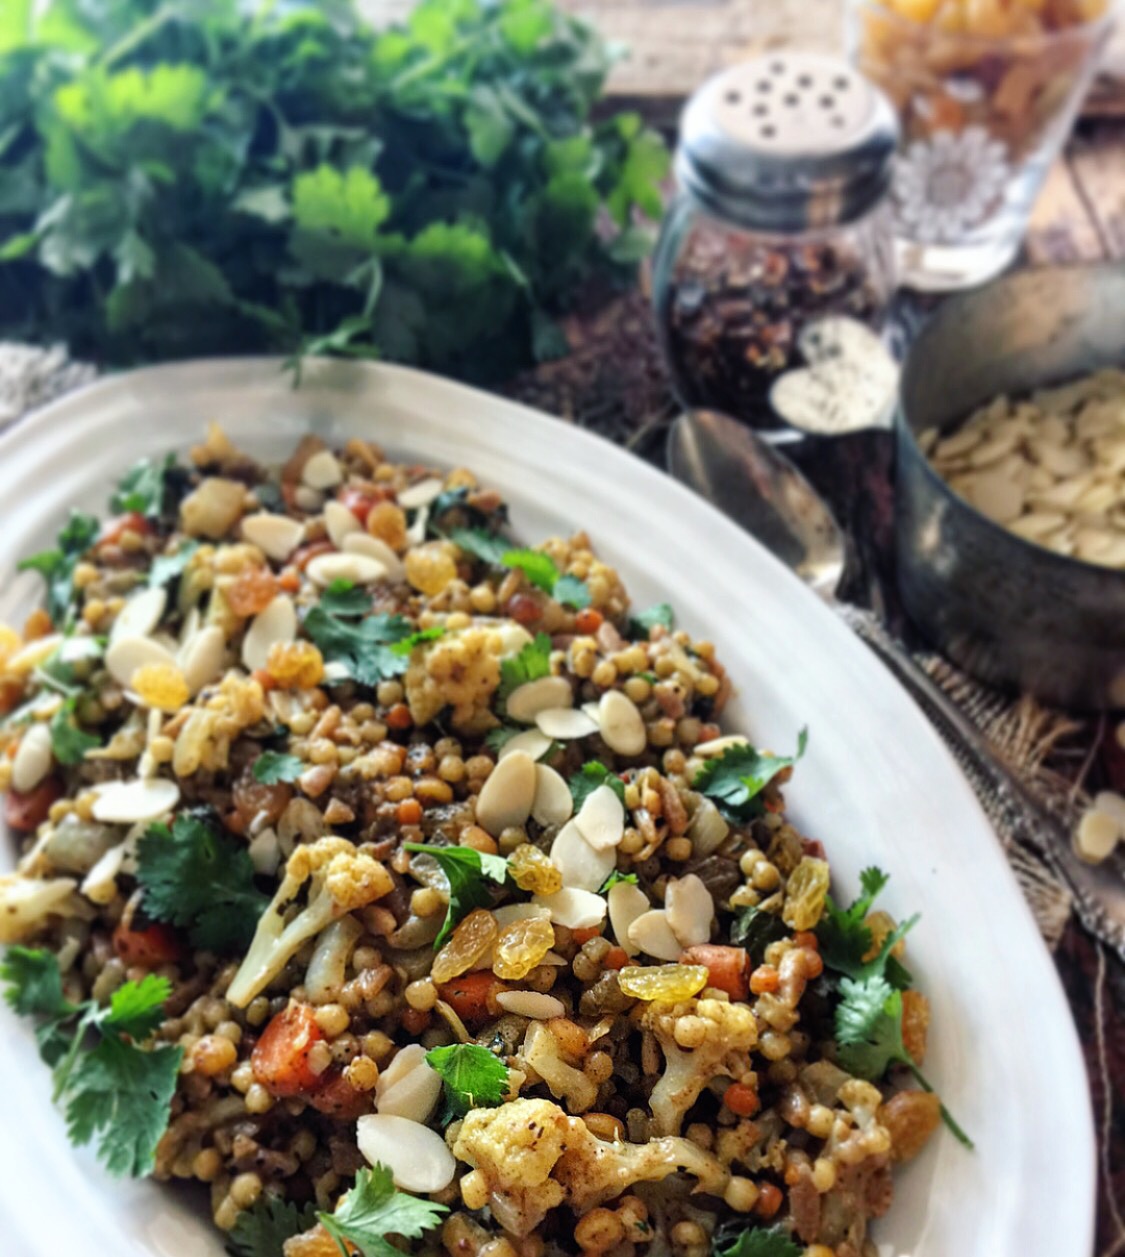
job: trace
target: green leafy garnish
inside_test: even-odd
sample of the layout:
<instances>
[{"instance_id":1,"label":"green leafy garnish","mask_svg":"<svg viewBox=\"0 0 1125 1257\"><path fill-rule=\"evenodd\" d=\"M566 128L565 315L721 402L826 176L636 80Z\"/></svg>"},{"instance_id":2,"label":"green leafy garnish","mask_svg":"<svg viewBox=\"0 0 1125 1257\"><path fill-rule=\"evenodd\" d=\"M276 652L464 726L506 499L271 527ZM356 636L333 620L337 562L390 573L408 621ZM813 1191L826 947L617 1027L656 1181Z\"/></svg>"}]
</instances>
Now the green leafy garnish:
<instances>
[{"instance_id":1,"label":"green leafy garnish","mask_svg":"<svg viewBox=\"0 0 1125 1257\"><path fill-rule=\"evenodd\" d=\"M293 782L305 771L305 764L299 757L289 754L268 750L260 755L253 765L252 772L254 779L263 784L270 785Z\"/></svg>"},{"instance_id":2,"label":"green leafy garnish","mask_svg":"<svg viewBox=\"0 0 1125 1257\"><path fill-rule=\"evenodd\" d=\"M262 1195L250 1209L242 1210L227 1237L226 1250L230 1257L280 1257L285 1241L311 1228L317 1221L315 1206L309 1205L300 1208L292 1202L270 1195Z\"/></svg>"},{"instance_id":3,"label":"green leafy garnish","mask_svg":"<svg viewBox=\"0 0 1125 1257\"><path fill-rule=\"evenodd\" d=\"M825 967L854 980L861 980L870 976L885 977L896 989L907 989L912 983L912 976L891 953L892 949L921 919L916 915L901 924L887 935L875 956L865 961L873 946L873 936L866 919L877 897L889 882L889 875L873 865L862 872L860 878L862 892L847 909L838 908L830 894L826 900L825 912L816 930Z\"/></svg>"},{"instance_id":4,"label":"green leafy garnish","mask_svg":"<svg viewBox=\"0 0 1125 1257\"><path fill-rule=\"evenodd\" d=\"M320 650L325 660L342 665L351 679L370 687L403 674L408 666L407 651L393 649L417 636L409 621L401 615L371 614L370 595L344 581L337 581L325 589L318 604L310 609L305 618L304 627L308 636Z\"/></svg>"},{"instance_id":5,"label":"green leafy garnish","mask_svg":"<svg viewBox=\"0 0 1125 1257\"><path fill-rule=\"evenodd\" d=\"M408 657L417 646L437 640L445 635L446 629L442 626L433 626L428 628L415 631L405 638L397 642L390 648L395 655Z\"/></svg>"},{"instance_id":6,"label":"green leafy garnish","mask_svg":"<svg viewBox=\"0 0 1125 1257\"><path fill-rule=\"evenodd\" d=\"M740 1230L730 1245L725 1247L719 1246L723 1241L716 1237L716 1243L713 1249L715 1257L801 1257L804 1248L799 1246L788 1233L777 1227Z\"/></svg>"},{"instance_id":7,"label":"green leafy garnish","mask_svg":"<svg viewBox=\"0 0 1125 1257\"><path fill-rule=\"evenodd\" d=\"M254 886L254 868L245 844L219 831L205 814L185 812L175 818L171 828L163 824L151 825L137 845L137 880L143 891L142 908L147 917L185 929L194 947L234 955L247 947L269 899Z\"/></svg>"},{"instance_id":8,"label":"green leafy garnish","mask_svg":"<svg viewBox=\"0 0 1125 1257\"><path fill-rule=\"evenodd\" d=\"M472 1108L494 1107L502 1103L509 1090L509 1068L489 1050L476 1044L466 1043L436 1048L427 1053L425 1060L442 1077L446 1109L445 1117L449 1120L462 1117Z\"/></svg>"},{"instance_id":9,"label":"green leafy garnish","mask_svg":"<svg viewBox=\"0 0 1125 1257\"><path fill-rule=\"evenodd\" d=\"M345 1241L355 1245L364 1257L401 1257L402 1249L390 1242L389 1236L397 1236L407 1240L421 1238L424 1233L433 1228L448 1211L447 1207L395 1189L391 1171L379 1163L369 1170L363 1168L357 1173L355 1186L341 1200L334 1213L319 1212L316 1217L335 1240L346 1257Z\"/></svg>"},{"instance_id":10,"label":"green leafy garnish","mask_svg":"<svg viewBox=\"0 0 1125 1257\"><path fill-rule=\"evenodd\" d=\"M17 568L21 571L34 570L44 577L47 587L47 612L56 627L62 626L67 620L73 597L73 575L78 562L91 547L99 532L99 522L93 517L73 510L68 521L59 534L56 547L29 557L18 563Z\"/></svg>"},{"instance_id":11,"label":"green leafy garnish","mask_svg":"<svg viewBox=\"0 0 1125 1257\"><path fill-rule=\"evenodd\" d=\"M506 554L510 552L512 547L508 540L482 528L471 528L464 527L452 529L449 537L460 549L491 566L500 566Z\"/></svg>"},{"instance_id":12,"label":"green leafy garnish","mask_svg":"<svg viewBox=\"0 0 1125 1257\"><path fill-rule=\"evenodd\" d=\"M449 898L447 912L442 928L434 942L435 951L441 947L458 922L472 910L492 905L492 895L487 881L502 885L507 878L507 862L503 857L486 854L469 847L446 847L417 844L405 844L405 850L430 856L437 862L449 883Z\"/></svg>"},{"instance_id":13,"label":"green leafy garnish","mask_svg":"<svg viewBox=\"0 0 1125 1257\"><path fill-rule=\"evenodd\" d=\"M371 596L360 588L345 580L335 580L326 587L321 596L319 604L321 609L328 614L346 618L361 617L371 610Z\"/></svg>"},{"instance_id":14,"label":"green leafy garnish","mask_svg":"<svg viewBox=\"0 0 1125 1257\"><path fill-rule=\"evenodd\" d=\"M748 906L738 910L736 917L730 928L730 941L734 945L746 948L755 964L762 964L766 949L770 944L788 936L788 930L780 916L753 906Z\"/></svg>"},{"instance_id":15,"label":"green leafy garnish","mask_svg":"<svg viewBox=\"0 0 1125 1257\"><path fill-rule=\"evenodd\" d=\"M182 576L192 558L199 548L199 543L192 540L182 540L176 552L170 555L159 555L154 558L150 567L148 579L150 587L160 587Z\"/></svg>"},{"instance_id":16,"label":"green leafy garnish","mask_svg":"<svg viewBox=\"0 0 1125 1257\"><path fill-rule=\"evenodd\" d=\"M158 518L163 511L167 485L166 476L168 471L175 466L175 455L169 454L160 462L144 459L139 460L124 474L110 500L110 509L117 514L135 512L150 518Z\"/></svg>"},{"instance_id":17,"label":"green leafy garnish","mask_svg":"<svg viewBox=\"0 0 1125 1257\"><path fill-rule=\"evenodd\" d=\"M611 772L599 760L587 761L568 781L576 812L580 809L592 792L602 785L608 785L617 795L621 802L625 803L625 785L616 774Z\"/></svg>"},{"instance_id":18,"label":"green leafy garnish","mask_svg":"<svg viewBox=\"0 0 1125 1257\"><path fill-rule=\"evenodd\" d=\"M599 889L599 894L606 894L617 885L622 883L632 885L638 885L638 876L634 873L624 873L617 869L613 870Z\"/></svg>"},{"instance_id":19,"label":"green leafy garnish","mask_svg":"<svg viewBox=\"0 0 1125 1257\"><path fill-rule=\"evenodd\" d=\"M880 1080L893 1064L907 1068L925 1091L932 1092L932 1087L905 1048L902 1031L903 997L901 991L893 989L884 977L874 974L859 980L844 977L840 982L841 999L835 1013L835 1028L841 1066L855 1076L872 1081ZM963 1145L971 1149L974 1144L943 1104L940 1112L949 1129Z\"/></svg>"},{"instance_id":20,"label":"green leafy garnish","mask_svg":"<svg viewBox=\"0 0 1125 1257\"><path fill-rule=\"evenodd\" d=\"M552 596L561 603L579 610L591 604L591 595L585 583L577 578L569 575L563 575L549 555L539 551L528 549L509 549L500 557L500 563L504 566L522 571L531 584Z\"/></svg>"},{"instance_id":21,"label":"green leafy garnish","mask_svg":"<svg viewBox=\"0 0 1125 1257\"><path fill-rule=\"evenodd\" d=\"M520 727L508 725L501 725L489 731L485 738L485 744L497 755L510 740L526 730Z\"/></svg>"},{"instance_id":22,"label":"green leafy garnish","mask_svg":"<svg viewBox=\"0 0 1125 1257\"><path fill-rule=\"evenodd\" d=\"M504 659L501 663L501 679L497 694L498 703L503 707L511 693L522 684L550 675L551 638L540 631L532 642L526 644L514 658Z\"/></svg>"},{"instance_id":23,"label":"green leafy garnish","mask_svg":"<svg viewBox=\"0 0 1125 1257\"><path fill-rule=\"evenodd\" d=\"M572 575L564 574L556 581L552 593L554 598L561 604L577 610L581 610L591 605L592 599L589 589L585 582Z\"/></svg>"},{"instance_id":24,"label":"green leafy garnish","mask_svg":"<svg viewBox=\"0 0 1125 1257\"><path fill-rule=\"evenodd\" d=\"M694 780L694 788L715 801L726 816L737 823L744 823L762 811L758 796L780 772L793 766L804 754L807 746L807 729L799 735L796 755L791 757L764 754L748 744L733 745L718 756L707 759Z\"/></svg>"},{"instance_id":25,"label":"green leafy garnish","mask_svg":"<svg viewBox=\"0 0 1125 1257\"><path fill-rule=\"evenodd\" d=\"M659 603L645 610L635 613L630 620L630 628L632 635L647 639L651 629L659 625L671 631L674 624L674 614L672 606L667 603Z\"/></svg>"},{"instance_id":26,"label":"green leafy garnish","mask_svg":"<svg viewBox=\"0 0 1125 1257\"><path fill-rule=\"evenodd\" d=\"M20 1014L43 1018L36 1033L42 1058L53 1067L54 1099L62 1106L70 1140L80 1146L96 1141L98 1155L112 1175L144 1176L153 1170L157 1145L167 1126L182 1054L180 1046L141 1047L163 1020L162 1005L172 990L169 980L149 974L141 982L127 981L112 994L108 1008L89 1001L75 1006L64 999L57 959L46 951L18 946L8 948L0 968L7 1003Z\"/></svg>"},{"instance_id":27,"label":"green leafy garnish","mask_svg":"<svg viewBox=\"0 0 1125 1257\"><path fill-rule=\"evenodd\" d=\"M76 696L69 696L62 704L52 718L49 724L53 756L59 764L70 766L82 761L87 751L97 748L102 744L99 738L86 732L79 728L74 716L77 700Z\"/></svg>"}]
</instances>

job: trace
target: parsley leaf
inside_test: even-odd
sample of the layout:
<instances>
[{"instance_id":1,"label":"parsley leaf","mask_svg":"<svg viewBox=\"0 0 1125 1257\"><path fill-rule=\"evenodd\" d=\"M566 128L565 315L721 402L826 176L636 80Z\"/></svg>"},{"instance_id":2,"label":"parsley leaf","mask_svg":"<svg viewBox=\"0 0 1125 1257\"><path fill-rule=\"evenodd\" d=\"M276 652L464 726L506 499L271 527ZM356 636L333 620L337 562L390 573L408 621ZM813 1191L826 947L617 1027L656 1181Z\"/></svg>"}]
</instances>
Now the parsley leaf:
<instances>
[{"instance_id":1,"label":"parsley leaf","mask_svg":"<svg viewBox=\"0 0 1125 1257\"><path fill-rule=\"evenodd\" d=\"M622 883L633 885L638 885L638 876L634 873L623 873L619 870L615 869L609 875L603 884L599 889L599 894L606 894L615 886Z\"/></svg>"},{"instance_id":2,"label":"parsley leaf","mask_svg":"<svg viewBox=\"0 0 1125 1257\"><path fill-rule=\"evenodd\" d=\"M340 1246L341 1253L347 1252L342 1241L355 1245L364 1257L401 1257L402 1250L390 1242L388 1236L416 1239L435 1226L448 1209L444 1206L394 1189L391 1171L380 1163L369 1169L362 1169L357 1173L355 1185L340 1202L334 1213L317 1213L319 1221Z\"/></svg>"},{"instance_id":3,"label":"parsley leaf","mask_svg":"<svg viewBox=\"0 0 1125 1257\"><path fill-rule=\"evenodd\" d=\"M540 551L529 549L509 549L500 557L500 563L504 566L522 571L531 584L552 596L561 603L579 609L590 606L591 596L587 585L576 577L561 574L550 556Z\"/></svg>"},{"instance_id":4,"label":"parsley leaf","mask_svg":"<svg viewBox=\"0 0 1125 1257\"><path fill-rule=\"evenodd\" d=\"M792 757L763 754L749 744L732 745L719 756L708 759L695 777L694 788L715 801L727 817L737 823L744 823L762 811L757 798L766 787L781 771L794 765L804 754L807 744L807 730L799 735L797 754Z\"/></svg>"},{"instance_id":5,"label":"parsley leaf","mask_svg":"<svg viewBox=\"0 0 1125 1257\"><path fill-rule=\"evenodd\" d=\"M568 783L574 803L575 812L579 811L589 795L602 785L608 785L624 805L625 801L625 786L618 776L610 771L600 761L594 760L585 763L580 770L571 777Z\"/></svg>"},{"instance_id":6,"label":"parsley leaf","mask_svg":"<svg viewBox=\"0 0 1125 1257\"><path fill-rule=\"evenodd\" d=\"M254 779L263 784L270 785L295 781L306 768L303 762L298 756L267 750L260 755L253 765L252 772Z\"/></svg>"},{"instance_id":7,"label":"parsley leaf","mask_svg":"<svg viewBox=\"0 0 1125 1257\"><path fill-rule=\"evenodd\" d=\"M746 948L755 964L762 964L767 946L788 936L788 930L780 916L753 906L748 906L739 910L735 920L730 927L730 940L732 944Z\"/></svg>"},{"instance_id":8,"label":"parsley leaf","mask_svg":"<svg viewBox=\"0 0 1125 1257\"><path fill-rule=\"evenodd\" d=\"M150 518L158 518L162 513L166 491L166 473L175 466L175 455L169 453L161 463L142 458L124 474L110 500L110 509L117 514L135 512Z\"/></svg>"},{"instance_id":9,"label":"parsley leaf","mask_svg":"<svg viewBox=\"0 0 1125 1257\"><path fill-rule=\"evenodd\" d=\"M94 517L72 510L70 517L59 534L56 548L41 552L21 561L17 566L19 571L35 570L42 575L47 585L47 611L54 625L60 626L66 621L73 596L73 573L80 559L90 548L99 533L99 523Z\"/></svg>"},{"instance_id":10,"label":"parsley leaf","mask_svg":"<svg viewBox=\"0 0 1125 1257\"><path fill-rule=\"evenodd\" d=\"M405 851L428 855L437 862L449 883L449 897L447 913L442 928L433 944L435 951L441 947L457 923L473 909L489 906L492 902L492 896L486 881L503 884L507 876L507 861L501 857L482 853L470 847L444 847L419 844L405 844Z\"/></svg>"},{"instance_id":11,"label":"parsley leaf","mask_svg":"<svg viewBox=\"0 0 1125 1257\"><path fill-rule=\"evenodd\" d=\"M526 730L516 726L501 725L489 731L485 738L485 743L488 748L498 754L511 739Z\"/></svg>"},{"instance_id":12,"label":"parsley leaf","mask_svg":"<svg viewBox=\"0 0 1125 1257\"><path fill-rule=\"evenodd\" d=\"M874 866L861 872L861 895L846 909L839 908L829 894L826 900L825 912L817 928L822 958L827 968L857 981L872 975L885 976L898 990L911 986L912 976L891 953L892 948L911 930L920 918L916 915L901 924L885 938L877 954L870 960L865 960L873 945L873 935L865 920L877 897L889 882L889 875Z\"/></svg>"},{"instance_id":13,"label":"parsley leaf","mask_svg":"<svg viewBox=\"0 0 1125 1257\"><path fill-rule=\"evenodd\" d=\"M408 658L392 649L396 644L409 640L413 632L410 622L401 615L370 614L370 598L364 591L344 582L335 582L324 591L319 603L308 611L304 623L305 631L320 650L325 660L343 665L351 679L369 687L406 673Z\"/></svg>"},{"instance_id":14,"label":"parsley leaf","mask_svg":"<svg viewBox=\"0 0 1125 1257\"><path fill-rule=\"evenodd\" d=\"M463 551L492 566L502 566L504 556L511 551L511 543L504 538L480 528L462 528L454 528L450 534L450 539Z\"/></svg>"},{"instance_id":15,"label":"parsley leaf","mask_svg":"<svg viewBox=\"0 0 1125 1257\"><path fill-rule=\"evenodd\" d=\"M0 966L0 981L6 984L5 1000L17 1014L51 1017L64 1016L76 1010L63 996L61 976L56 958L45 950L15 945L7 948Z\"/></svg>"},{"instance_id":16,"label":"parsley leaf","mask_svg":"<svg viewBox=\"0 0 1125 1257\"><path fill-rule=\"evenodd\" d=\"M539 632L533 641L525 645L514 658L504 659L501 663L501 681L497 693L498 700L503 707L512 692L520 686L530 681L549 675L550 671L549 659L551 650L551 638L545 633Z\"/></svg>"},{"instance_id":17,"label":"parsley leaf","mask_svg":"<svg viewBox=\"0 0 1125 1257\"><path fill-rule=\"evenodd\" d=\"M74 715L77 699L72 696L66 699L49 722L52 750L54 757L59 764L68 766L81 763L87 751L100 747L101 743L99 738L85 732L78 727Z\"/></svg>"},{"instance_id":18,"label":"parsley leaf","mask_svg":"<svg viewBox=\"0 0 1125 1257\"><path fill-rule=\"evenodd\" d=\"M185 929L194 947L224 953L235 953L248 946L268 898L254 886L254 867L244 844L219 831L199 813L184 812L175 818L171 828L162 824L150 826L137 845L137 879L144 892L142 905L145 916Z\"/></svg>"},{"instance_id":19,"label":"parsley leaf","mask_svg":"<svg viewBox=\"0 0 1125 1257\"><path fill-rule=\"evenodd\" d=\"M163 586L180 577L199 548L200 543L190 540L181 541L175 553L168 555L159 555L154 558L149 570L149 585L154 588Z\"/></svg>"},{"instance_id":20,"label":"parsley leaf","mask_svg":"<svg viewBox=\"0 0 1125 1257\"><path fill-rule=\"evenodd\" d=\"M750 1230L740 1230L728 1247L721 1248L717 1245L723 1241L716 1235L715 1257L801 1257L804 1248L797 1245L789 1234L777 1226L766 1229L762 1228L754 1228Z\"/></svg>"},{"instance_id":21,"label":"parsley leaf","mask_svg":"<svg viewBox=\"0 0 1125 1257\"><path fill-rule=\"evenodd\" d=\"M427 1053L425 1060L442 1078L446 1104L446 1113L451 1120L462 1117L472 1108L494 1107L502 1103L509 1088L509 1071L507 1066L489 1050L477 1044L467 1043L436 1048Z\"/></svg>"},{"instance_id":22,"label":"parsley leaf","mask_svg":"<svg viewBox=\"0 0 1125 1257\"><path fill-rule=\"evenodd\" d=\"M630 620L630 630L633 635L647 639L652 628L658 625L671 630L674 624L674 614L673 609L669 603L659 603L632 616Z\"/></svg>"},{"instance_id":23,"label":"parsley leaf","mask_svg":"<svg viewBox=\"0 0 1125 1257\"><path fill-rule=\"evenodd\" d=\"M228 1235L226 1248L231 1257L280 1257L285 1241L315 1225L317 1219L315 1206L307 1205L300 1209L292 1202L265 1194L249 1209L240 1212L234 1226Z\"/></svg>"}]
</instances>

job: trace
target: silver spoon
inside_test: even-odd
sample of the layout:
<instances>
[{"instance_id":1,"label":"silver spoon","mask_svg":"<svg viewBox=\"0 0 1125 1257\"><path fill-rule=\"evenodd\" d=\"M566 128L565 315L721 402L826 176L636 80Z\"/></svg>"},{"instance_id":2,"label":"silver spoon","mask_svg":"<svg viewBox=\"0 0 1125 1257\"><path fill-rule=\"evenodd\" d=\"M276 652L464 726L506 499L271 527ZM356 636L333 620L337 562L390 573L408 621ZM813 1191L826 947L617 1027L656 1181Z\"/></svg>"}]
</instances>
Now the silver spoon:
<instances>
[{"instance_id":1,"label":"silver spoon","mask_svg":"<svg viewBox=\"0 0 1125 1257\"><path fill-rule=\"evenodd\" d=\"M830 603L893 672L936 723L952 734L951 747L993 821L1001 820L1040 851L1072 891L1080 918L1089 930L1109 943L1125 958L1125 885L1108 871L1082 862L1074 852L1065 826L1034 797L997 756L978 729L897 640L871 615L835 601L846 565L845 537L827 506L801 473L776 449L739 422L714 410L695 410L680 414L670 430L667 451L669 472L749 532Z\"/></svg>"}]
</instances>

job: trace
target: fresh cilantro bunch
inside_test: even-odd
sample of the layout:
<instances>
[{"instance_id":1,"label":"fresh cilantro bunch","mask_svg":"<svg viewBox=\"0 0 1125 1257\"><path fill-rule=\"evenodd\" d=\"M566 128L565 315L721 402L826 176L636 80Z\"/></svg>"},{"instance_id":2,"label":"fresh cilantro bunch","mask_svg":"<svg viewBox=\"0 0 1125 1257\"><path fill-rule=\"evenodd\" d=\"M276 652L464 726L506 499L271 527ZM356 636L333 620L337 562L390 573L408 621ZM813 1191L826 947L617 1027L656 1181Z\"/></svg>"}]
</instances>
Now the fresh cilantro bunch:
<instances>
[{"instance_id":1,"label":"fresh cilantro bunch","mask_svg":"<svg viewBox=\"0 0 1125 1257\"><path fill-rule=\"evenodd\" d=\"M168 980L149 974L140 982L126 982L114 992L107 1008L90 1001L76 1005L65 999L57 959L47 951L17 946L8 948L0 968L7 1003L19 1014L39 1018L37 1036L41 1057L53 1068L54 1098L63 1108L71 1141L80 1146L96 1140L98 1156L113 1175L144 1176L153 1169L157 1144L166 1128L182 1055L179 1046L142 1047L163 1020L162 1004L172 990Z\"/></svg>"},{"instance_id":2,"label":"fresh cilantro bunch","mask_svg":"<svg viewBox=\"0 0 1125 1257\"><path fill-rule=\"evenodd\" d=\"M493 899L488 883L502 885L507 877L507 861L502 857L479 852L469 847L444 847L409 843L404 845L404 851L428 855L437 862L449 884L449 897L446 918L434 942L435 950L442 946L460 920L474 909L491 906Z\"/></svg>"},{"instance_id":3,"label":"fresh cilantro bunch","mask_svg":"<svg viewBox=\"0 0 1125 1257\"><path fill-rule=\"evenodd\" d=\"M637 216L657 217L668 158L664 143L632 113L592 121L611 56L593 32L545 0L424 0L402 26L377 32L362 19L353 0L262 5L256 0L175 0L156 9L150 0L119 0L111 5L46 0L41 4L16 3L0 30L0 333L23 340L67 339L74 353L114 363L236 352L322 352L405 361L467 377L496 379L563 349L557 319L582 283L630 276L650 241Z\"/></svg>"},{"instance_id":4,"label":"fresh cilantro bunch","mask_svg":"<svg viewBox=\"0 0 1125 1257\"><path fill-rule=\"evenodd\" d=\"M793 766L805 754L808 738L807 729L799 734L796 755L789 757L764 754L749 744L732 745L720 755L706 760L693 782L694 788L715 801L727 817L736 823L744 823L761 813L760 794L780 772Z\"/></svg>"},{"instance_id":5,"label":"fresh cilantro bunch","mask_svg":"<svg viewBox=\"0 0 1125 1257\"><path fill-rule=\"evenodd\" d=\"M17 566L19 571L32 570L39 572L46 582L47 595L46 609L55 627L64 627L73 612L73 575L78 563L97 538L100 526L98 520L92 516L73 510L58 536L56 546L20 561ZM2 302L3 282L0 278L0 302ZM0 56L0 77L4 73ZM3 170L3 164L0 158L0 176Z\"/></svg>"}]
</instances>

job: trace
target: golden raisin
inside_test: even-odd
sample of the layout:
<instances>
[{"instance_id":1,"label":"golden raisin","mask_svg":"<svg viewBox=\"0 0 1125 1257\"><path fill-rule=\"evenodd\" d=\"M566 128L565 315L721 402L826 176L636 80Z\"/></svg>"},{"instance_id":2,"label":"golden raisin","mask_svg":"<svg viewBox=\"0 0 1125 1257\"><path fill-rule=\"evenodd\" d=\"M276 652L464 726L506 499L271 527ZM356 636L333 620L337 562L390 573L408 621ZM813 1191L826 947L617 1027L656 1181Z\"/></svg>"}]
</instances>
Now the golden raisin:
<instances>
[{"instance_id":1,"label":"golden raisin","mask_svg":"<svg viewBox=\"0 0 1125 1257\"><path fill-rule=\"evenodd\" d=\"M902 1033L904 1046L914 1061L920 1066L924 1063L930 1019L930 1005L927 997L918 991L909 990L902 993Z\"/></svg>"},{"instance_id":2,"label":"golden raisin","mask_svg":"<svg viewBox=\"0 0 1125 1257\"><path fill-rule=\"evenodd\" d=\"M908 1090L897 1093L877 1109L877 1121L891 1134L892 1154L896 1161L908 1161L920 1152L941 1122L940 1100L935 1094L920 1090Z\"/></svg>"},{"instance_id":3,"label":"golden raisin","mask_svg":"<svg viewBox=\"0 0 1125 1257\"><path fill-rule=\"evenodd\" d=\"M248 617L256 615L266 608L277 594L279 587L276 577L265 567L252 567L240 574L224 591L226 601L232 612L241 617Z\"/></svg>"},{"instance_id":4,"label":"golden raisin","mask_svg":"<svg viewBox=\"0 0 1125 1257\"><path fill-rule=\"evenodd\" d=\"M188 702L190 695L189 687L181 671L171 664L154 663L143 665L133 675L130 686L144 705L168 712L177 711Z\"/></svg>"},{"instance_id":5,"label":"golden raisin","mask_svg":"<svg viewBox=\"0 0 1125 1257\"><path fill-rule=\"evenodd\" d=\"M562 873L540 849L529 843L522 843L515 848L509 857L509 871L517 886L524 891L541 894L553 894L562 888Z\"/></svg>"},{"instance_id":6,"label":"golden raisin","mask_svg":"<svg viewBox=\"0 0 1125 1257\"><path fill-rule=\"evenodd\" d=\"M618 971L618 984L624 994L638 999L677 1002L691 998L704 988L708 981L708 969L704 966L672 964L654 966L628 966Z\"/></svg>"},{"instance_id":7,"label":"golden raisin","mask_svg":"<svg viewBox=\"0 0 1125 1257\"><path fill-rule=\"evenodd\" d=\"M785 900L782 916L787 925L798 931L813 930L822 916L829 887L830 876L829 867L826 861L811 857L804 857L790 875L785 892Z\"/></svg>"},{"instance_id":8,"label":"golden raisin","mask_svg":"<svg viewBox=\"0 0 1125 1257\"><path fill-rule=\"evenodd\" d=\"M476 909L468 914L455 929L452 937L438 953L433 962L431 977L435 984L440 985L460 976L479 962L491 949L497 937L498 930L495 919L491 913L483 909Z\"/></svg>"},{"instance_id":9,"label":"golden raisin","mask_svg":"<svg viewBox=\"0 0 1125 1257\"><path fill-rule=\"evenodd\" d=\"M9 659L22 647L22 640L19 634L12 628L4 624L0 624L0 670L4 667Z\"/></svg>"},{"instance_id":10,"label":"golden raisin","mask_svg":"<svg viewBox=\"0 0 1125 1257\"><path fill-rule=\"evenodd\" d=\"M320 651L311 643L303 641L291 643L276 642L270 649L267 658L266 669L271 678L281 687L303 689L315 687L324 679L324 662Z\"/></svg>"},{"instance_id":11,"label":"golden raisin","mask_svg":"<svg viewBox=\"0 0 1125 1257\"><path fill-rule=\"evenodd\" d=\"M424 595L430 597L440 594L457 575L456 565L444 542L429 542L408 552L404 561L406 577L410 585Z\"/></svg>"},{"instance_id":12,"label":"golden raisin","mask_svg":"<svg viewBox=\"0 0 1125 1257\"><path fill-rule=\"evenodd\" d=\"M542 917L532 917L517 920L504 927L498 934L494 948L493 972L499 977L506 980L521 980L540 964L554 944L554 929L549 919Z\"/></svg>"},{"instance_id":13,"label":"golden raisin","mask_svg":"<svg viewBox=\"0 0 1125 1257\"><path fill-rule=\"evenodd\" d=\"M366 523L368 533L382 541L396 551L405 549L407 538L406 518L402 509L394 503L385 501L374 504L368 513Z\"/></svg>"}]
</instances>

